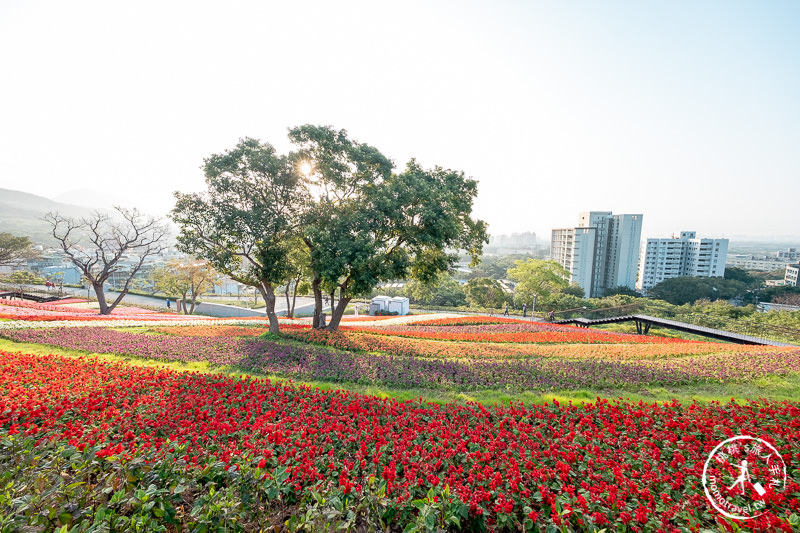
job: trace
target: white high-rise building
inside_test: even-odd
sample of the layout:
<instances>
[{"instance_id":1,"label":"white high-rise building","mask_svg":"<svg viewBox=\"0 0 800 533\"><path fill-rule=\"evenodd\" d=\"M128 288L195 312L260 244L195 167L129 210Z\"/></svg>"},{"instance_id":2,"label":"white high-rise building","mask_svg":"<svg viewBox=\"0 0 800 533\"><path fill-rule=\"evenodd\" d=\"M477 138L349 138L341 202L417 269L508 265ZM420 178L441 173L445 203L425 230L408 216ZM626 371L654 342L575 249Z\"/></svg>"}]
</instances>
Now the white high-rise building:
<instances>
[{"instance_id":1,"label":"white high-rise building","mask_svg":"<svg viewBox=\"0 0 800 533\"><path fill-rule=\"evenodd\" d=\"M784 280L786 285L791 286L798 286L798 282L800 281L800 263L796 264L788 264L786 267L785 276Z\"/></svg>"},{"instance_id":2,"label":"white high-rise building","mask_svg":"<svg viewBox=\"0 0 800 533\"><path fill-rule=\"evenodd\" d=\"M660 239L654 238L648 239L639 264L639 274L636 286L637 290L645 292L666 279L685 276L704 277L723 277L727 257L728 239L697 238L694 231L675 232L671 238Z\"/></svg>"},{"instance_id":3,"label":"white high-rise building","mask_svg":"<svg viewBox=\"0 0 800 533\"><path fill-rule=\"evenodd\" d=\"M601 297L606 288L627 287L633 290L636 280L642 222L642 214L614 215L610 212L603 212L585 212L580 214L578 227L552 230L551 245L551 259L557 261L570 272L570 281L578 283L583 289L587 297Z\"/></svg>"}]
</instances>

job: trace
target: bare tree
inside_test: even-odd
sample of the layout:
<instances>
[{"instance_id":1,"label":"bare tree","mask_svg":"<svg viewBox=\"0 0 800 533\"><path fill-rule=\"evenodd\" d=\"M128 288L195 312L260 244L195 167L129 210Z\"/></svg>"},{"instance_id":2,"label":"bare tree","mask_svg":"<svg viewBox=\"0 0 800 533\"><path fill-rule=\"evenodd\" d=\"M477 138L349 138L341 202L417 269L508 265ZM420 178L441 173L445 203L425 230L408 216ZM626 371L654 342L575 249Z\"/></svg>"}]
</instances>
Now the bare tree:
<instances>
[{"instance_id":1,"label":"bare tree","mask_svg":"<svg viewBox=\"0 0 800 533\"><path fill-rule=\"evenodd\" d=\"M100 308L100 315L108 315L121 301L128 292L131 281L139 271L147 258L163 253L167 247L163 242L168 233L168 229L159 218L145 216L136 209L129 210L121 207L115 207L122 217L119 221L115 220L108 214L95 212L89 217L78 220L50 212L45 215L44 219L51 224L53 237L58 241L63 251L94 288ZM137 257L126 277L123 289L110 306L106 300L103 286L110 276L121 271L120 259L127 255L133 255Z\"/></svg>"},{"instance_id":2,"label":"bare tree","mask_svg":"<svg viewBox=\"0 0 800 533\"><path fill-rule=\"evenodd\" d=\"M774 297L771 302L783 305L796 306L800 306L800 294L794 293L791 293L782 295Z\"/></svg>"}]
</instances>

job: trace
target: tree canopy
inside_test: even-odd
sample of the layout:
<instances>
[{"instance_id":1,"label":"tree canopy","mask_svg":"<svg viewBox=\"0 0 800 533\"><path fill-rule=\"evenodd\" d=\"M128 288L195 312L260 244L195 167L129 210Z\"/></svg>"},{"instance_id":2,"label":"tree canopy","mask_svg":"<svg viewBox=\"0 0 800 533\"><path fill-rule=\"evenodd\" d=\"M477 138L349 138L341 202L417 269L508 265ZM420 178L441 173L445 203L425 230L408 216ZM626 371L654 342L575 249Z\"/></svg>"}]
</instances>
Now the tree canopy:
<instances>
[{"instance_id":1,"label":"tree canopy","mask_svg":"<svg viewBox=\"0 0 800 533\"><path fill-rule=\"evenodd\" d=\"M414 303L426 305L450 307L457 307L466 305L466 294L461 284L455 280L446 272L442 272L437 278L431 282L427 283L417 280L411 279L405 284L404 294Z\"/></svg>"},{"instance_id":2,"label":"tree canopy","mask_svg":"<svg viewBox=\"0 0 800 533\"><path fill-rule=\"evenodd\" d=\"M713 301L717 299L731 299L744 295L747 290L747 286L743 281L725 279L720 277L696 277L687 276L667 279L659 283L647 292L651 298L663 300L675 305L682 305L702 299L707 299Z\"/></svg>"},{"instance_id":3,"label":"tree canopy","mask_svg":"<svg viewBox=\"0 0 800 533\"><path fill-rule=\"evenodd\" d=\"M618 287L604 289L603 294L604 297L608 297L618 295L637 297L637 298L642 297L642 294L637 291L626 286L616 286Z\"/></svg>"},{"instance_id":4,"label":"tree canopy","mask_svg":"<svg viewBox=\"0 0 800 533\"><path fill-rule=\"evenodd\" d=\"M754 285L752 284L760 285L761 281L746 270L736 267L726 267L724 273L724 279L740 281L748 285Z\"/></svg>"},{"instance_id":5,"label":"tree canopy","mask_svg":"<svg viewBox=\"0 0 800 533\"><path fill-rule=\"evenodd\" d=\"M569 288L569 272L557 262L533 259L515 261L515 266L507 271L509 278L517 283L514 290L514 298L518 305L533 303L535 293L537 301L537 307L541 308L542 305L546 305L551 297Z\"/></svg>"},{"instance_id":6,"label":"tree canopy","mask_svg":"<svg viewBox=\"0 0 800 533\"><path fill-rule=\"evenodd\" d=\"M297 287L301 279L308 276L315 299L314 327L322 327L323 293L336 302L328 329L336 329L351 298L366 295L381 282L410 278L426 282L438 279L439 274L451 270L458 260L458 250L465 250L475 262L487 240L486 223L470 218L478 183L459 172L436 167L427 170L411 159L403 172L393 173L394 163L375 147L349 139L346 131L324 126L303 125L288 131L296 150L283 157L270 145L254 139L244 139L233 149L206 159L205 170L208 191L201 194L176 193L177 203L171 215L181 228L178 248L210 262L216 269L241 282L259 288L266 301L271 330L278 331L274 308L274 289L281 285ZM305 246L305 253L298 253L297 242Z\"/></svg>"},{"instance_id":7,"label":"tree canopy","mask_svg":"<svg viewBox=\"0 0 800 533\"><path fill-rule=\"evenodd\" d=\"M10 233L4 232L0 234L0 266L8 266L20 263L22 260L34 257L38 254L34 249L28 236L15 236Z\"/></svg>"},{"instance_id":8,"label":"tree canopy","mask_svg":"<svg viewBox=\"0 0 800 533\"><path fill-rule=\"evenodd\" d=\"M509 299L502 286L498 281L493 279L492 278L474 278L468 281L464 287L467 301L471 307L500 309Z\"/></svg>"},{"instance_id":9,"label":"tree canopy","mask_svg":"<svg viewBox=\"0 0 800 533\"><path fill-rule=\"evenodd\" d=\"M274 288L286 280L292 271L287 258L289 251L289 240L298 225L298 211L307 202L298 168L292 156L279 155L273 146L250 138L240 140L235 148L209 157L204 162L207 191L200 193L175 193L177 203L170 216L179 225L178 246L180 250L206 261L218 271L245 285L256 287L264 298L271 331L278 332Z\"/></svg>"},{"instance_id":10,"label":"tree canopy","mask_svg":"<svg viewBox=\"0 0 800 533\"><path fill-rule=\"evenodd\" d=\"M171 260L165 265L156 269L153 275L156 289L181 300L181 305L176 300L176 308L181 312L181 307L184 314L193 314L198 296L212 287L217 282L219 275L206 262L187 258L180 260Z\"/></svg>"},{"instance_id":11,"label":"tree canopy","mask_svg":"<svg viewBox=\"0 0 800 533\"><path fill-rule=\"evenodd\" d=\"M483 243L488 241L485 222L471 219L472 204L477 194L477 183L459 172L436 167L424 170L413 158L402 173L395 174L390 160L373 147L350 140L344 130L336 131L329 127L304 126L290 130L290 138L299 148L298 157L309 165L309 184L316 199L303 217L302 238L310 251L310 267L316 303L314 325L318 327L323 292L330 294L333 301L335 291L339 291L339 300L328 327L335 330L351 298L367 294L381 282L410 277L425 282L433 280L442 272L452 269L458 260L457 249L464 249L475 261L480 254Z\"/></svg>"},{"instance_id":12,"label":"tree canopy","mask_svg":"<svg viewBox=\"0 0 800 533\"><path fill-rule=\"evenodd\" d=\"M493 256L485 256L481 257L480 263L474 266L471 272L463 277L470 279L480 277L487 277L499 280L508 278L508 269L514 267L516 261L528 259L529 256L517 254L515 255Z\"/></svg>"}]
</instances>

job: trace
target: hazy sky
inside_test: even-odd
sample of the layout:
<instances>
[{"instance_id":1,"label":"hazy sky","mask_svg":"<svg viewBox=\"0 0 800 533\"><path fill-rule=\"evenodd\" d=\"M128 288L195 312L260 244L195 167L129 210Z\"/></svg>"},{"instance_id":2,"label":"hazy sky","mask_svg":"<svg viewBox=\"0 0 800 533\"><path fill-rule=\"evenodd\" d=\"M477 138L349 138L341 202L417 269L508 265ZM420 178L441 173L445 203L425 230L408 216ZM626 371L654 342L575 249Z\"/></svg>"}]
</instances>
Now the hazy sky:
<instances>
[{"instance_id":1,"label":"hazy sky","mask_svg":"<svg viewBox=\"0 0 800 533\"><path fill-rule=\"evenodd\" d=\"M643 237L666 236L674 230L696 230L700 236L800 235L800 2L495 1L491 2L346 2L342 1L112 2L1 0L0 5L0 186L53 197L72 189L93 188L150 212L165 213L172 205L172 192L203 189L202 158L234 146L241 136L257 137L288 151L287 128L306 123L327 124L348 130L352 138L376 146L402 168L410 157L462 171L480 181L475 215L488 221L493 234L532 230L549 239L550 228L576 225L579 210L644 213Z\"/></svg>"}]
</instances>

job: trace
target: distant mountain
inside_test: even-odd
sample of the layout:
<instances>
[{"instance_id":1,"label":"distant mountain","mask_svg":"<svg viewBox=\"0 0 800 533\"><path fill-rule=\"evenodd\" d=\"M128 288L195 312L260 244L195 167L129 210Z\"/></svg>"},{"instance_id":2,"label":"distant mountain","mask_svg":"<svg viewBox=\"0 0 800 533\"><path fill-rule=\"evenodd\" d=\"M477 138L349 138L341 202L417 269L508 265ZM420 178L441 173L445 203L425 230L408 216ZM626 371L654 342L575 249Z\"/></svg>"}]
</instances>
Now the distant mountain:
<instances>
[{"instance_id":1,"label":"distant mountain","mask_svg":"<svg viewBox=\"0 0 800 533\"><path fill-rule=\"evenodd\" d=\"M41 218L48 212L53 211L66 216L75 217L82 217L87 216L96 209L104 210L110 207L105 205L93 208L63 203L29 193L13 190L0 188L0 232L7 232L19 236L27 236L35 243L46 245L56 244L51 235L50 225Z\"/></svg>"},{"instance_id":2,"label":"distant mountain","mask_svg":"<svg viewBox=\"0 0 800 533\"><path fill-rule=\"evenodd\" d=\"M110 195L94 189L73 189L52 198L52 200L65 204L77 205L98 206L111 207L117 205L122 205L125 207L133 207L127 205L123 202L116 200Z\"/></svg>"}]
</instances>

